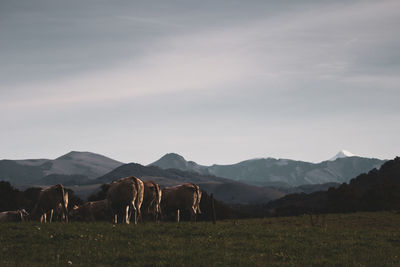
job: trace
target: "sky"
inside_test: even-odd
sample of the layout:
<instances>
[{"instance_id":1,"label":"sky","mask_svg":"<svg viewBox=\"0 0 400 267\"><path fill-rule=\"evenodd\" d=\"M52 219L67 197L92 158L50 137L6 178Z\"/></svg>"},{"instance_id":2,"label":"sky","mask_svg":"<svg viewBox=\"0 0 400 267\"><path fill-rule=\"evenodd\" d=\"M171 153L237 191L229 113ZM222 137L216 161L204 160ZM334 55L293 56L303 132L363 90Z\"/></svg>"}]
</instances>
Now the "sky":
<instances>
[{"instance_id":1,"label":"sky","mask_svg":"<svg viewBox=\"0 0 400 267\"><path fill-rule=\"evenodd\" d=\"M102 154L123 162L151 163L167 153L174 152L200 164L229 164L252 158L269 157L319 162L330 158L343 148L359 156L389 159L399 155L400 139L400 0L368 1L284 1L219 1L161 0L157 1L107 0L0 0L0 159L55 158L72 151L88 151Z\"/></svg>"}]
</instances>

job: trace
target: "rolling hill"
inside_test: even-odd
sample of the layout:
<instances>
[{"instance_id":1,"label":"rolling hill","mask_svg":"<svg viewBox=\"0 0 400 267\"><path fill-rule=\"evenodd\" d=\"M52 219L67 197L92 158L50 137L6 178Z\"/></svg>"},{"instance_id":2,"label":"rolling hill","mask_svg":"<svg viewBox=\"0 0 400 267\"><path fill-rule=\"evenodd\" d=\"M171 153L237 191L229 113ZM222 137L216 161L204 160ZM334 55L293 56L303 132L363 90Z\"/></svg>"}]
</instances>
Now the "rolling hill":
<instances>
[{"instance_id":1,"label":"rolling hill","mask_svg":"<svg viewBox=\"0 0 400 267\"><path fill-rule=\"evenodd\" d=\"M28 184L45 184L66 183L73 179L77 179L76 175L80 175L79 179L94 179L122 165L123 163L117 161L95 153L87 152L81 152L73 151L53 160L47 159L10 160L0 160L0 180L8 181L15 185Z\"/></svg>"}]
</instances>

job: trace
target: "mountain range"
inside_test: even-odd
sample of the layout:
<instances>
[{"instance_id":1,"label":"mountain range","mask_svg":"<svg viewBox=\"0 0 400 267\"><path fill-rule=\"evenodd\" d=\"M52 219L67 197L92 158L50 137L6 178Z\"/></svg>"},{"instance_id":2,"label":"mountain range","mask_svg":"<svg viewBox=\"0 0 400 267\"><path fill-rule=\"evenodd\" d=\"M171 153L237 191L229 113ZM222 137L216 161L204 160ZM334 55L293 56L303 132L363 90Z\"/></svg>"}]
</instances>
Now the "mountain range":
<instances>
[{"instance_id":1,"label":"mountain range","mask_svg":"<svg viewBox=\"0 0 400 267\"><path fill-rule=\"evenodd\" d=\"M164 169L177 169L205 175L214 175L220 177L228 178L248 184L262 186L293 187L310 184L339 183L347 182L361 173L367 172L372 169L380 167L385 161L378 159L355 156L346 151L341 151L332 159L318 163L314 163L285 159L263 158L247 160L235 164L225 165L218 165L206 166L200 165L192 161L187 161L180 155L173 153L167 154L158 160L148 166L157 166Z\"/></svg>"},{"instance_id":2,"label":"mountain range","mask_svg":"<svg viewBox=\"0 0 400 267\"><path fill-rule=\"evenodd\" d=\"M320 190L326 190L331 187L337 187L342 183L374 168L378 168L384 161L382 160L357 157L347 157L342 152L335 160L313 163L284 159L265 158L248 160L230 165L221 165L203 166L191 161L187 161L180 155L173 153L167 154L155 162L147 166L134 163L126 164L95 153L73 151L53 160L45 159L15 160L0 160L0 180L10 181L14 185L24 188L31 186L42 186L60 183L71 187L80 197L85 198L99 188L102 184L107 183L125 176L133 175L146 180L150 179L155 181L163 187L175 185L187 182L193 182L199 184L201 188L209 193L213 193L216 199L229 203L265 203L291 193L308 193Z\"/></svg>"}]
</instances>

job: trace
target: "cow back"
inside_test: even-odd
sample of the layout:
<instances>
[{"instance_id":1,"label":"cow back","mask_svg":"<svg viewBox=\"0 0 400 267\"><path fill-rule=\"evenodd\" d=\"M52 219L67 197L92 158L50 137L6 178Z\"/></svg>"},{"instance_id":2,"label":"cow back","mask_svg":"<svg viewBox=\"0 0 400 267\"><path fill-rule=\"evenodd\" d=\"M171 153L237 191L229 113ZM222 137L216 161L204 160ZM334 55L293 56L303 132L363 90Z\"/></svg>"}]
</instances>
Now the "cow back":
<instances>
[{"instance_id":1,"label":"cow back","mask_svg":"<svg viewBox=\"0 0 400 267\"><path fill-rule=\"evenodd\" d=\"M107 200L109 205L114 209L118 209L123 208L128 205L135 202L137 197L137 193L136 179L133 177L126 177L112 183L109 188L107 194Z\"/></svg>"},{"instance_id":2,"label":"cow back","mask_svg":"<svg viewBox=\"0 0 400 267\"><path fill-rule=\"evenodd\" d=\"M167 187L162 190L162 197L161 204L163 211L169 212L178 209L190 209L195 207L197 200L197 191L196 187L192 184L187 183L182 185L171 187Z\"/></svg>"},{"instance_id":3,"label":"cow back","mask_svg":"<svg viewBox=\"0 0 400 267\"><path fill-rule=\"evenodd\" d=\"M144 181L144 192L143 205L143 209L145 213L149 213L158 214L160 210L161 195L162 193L158 184L153 181Z\"/></svg>"}]
</instances>

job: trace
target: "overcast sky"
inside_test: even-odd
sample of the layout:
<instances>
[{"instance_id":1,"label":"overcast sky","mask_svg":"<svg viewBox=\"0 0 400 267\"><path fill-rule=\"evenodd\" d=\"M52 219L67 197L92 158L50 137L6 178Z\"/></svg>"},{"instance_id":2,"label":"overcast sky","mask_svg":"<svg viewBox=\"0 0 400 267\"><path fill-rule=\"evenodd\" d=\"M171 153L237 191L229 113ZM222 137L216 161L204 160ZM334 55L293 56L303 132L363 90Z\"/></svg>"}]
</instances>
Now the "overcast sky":
<instances>
[{"instance_id":1,"label":"overcast sky","mask_svg":"<svg viewBox=\"0 0 400 267\"><path fill-rule=\"evenodd\" d=\"M342 148L358 155L388 159L400 154L400 1L207 1L67 0L0 0L0 159L55 158L72 150L96 152L124 162L151 163L167 152L175 152L201 164L232 163L255 157L286 158L317 162L330 158Z\"/></svg>"}]
</instances>

